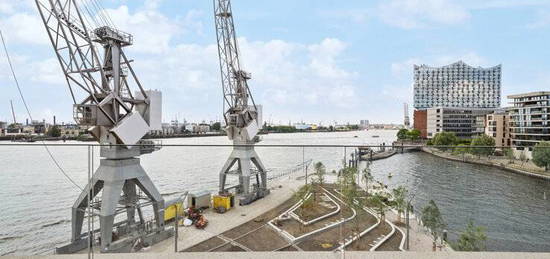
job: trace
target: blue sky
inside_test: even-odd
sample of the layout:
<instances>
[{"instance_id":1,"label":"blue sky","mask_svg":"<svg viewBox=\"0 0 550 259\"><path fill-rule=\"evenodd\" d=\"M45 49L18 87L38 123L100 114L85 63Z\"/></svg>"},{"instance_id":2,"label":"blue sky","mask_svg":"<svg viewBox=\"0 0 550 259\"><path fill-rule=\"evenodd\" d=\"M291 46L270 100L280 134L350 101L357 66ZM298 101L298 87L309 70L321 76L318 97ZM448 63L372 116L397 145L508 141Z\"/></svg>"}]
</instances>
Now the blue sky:
<instances>
[{"instance_id":1,"label":"blue sky","mask_svg":"<svg viewBox=\"0 0 550 259\"><path fill-rule=\"evenodd\" d=\"M233 8L244 67L254 76L250 84L256 102L264 105L264 119L284 123L300 121L331 123L335 121L356 123L363 118L373 122L402 123L404 101L412 104L412 64L445 65L461 59L474 66L503 65L503 96L515 93L550 89L550 36L550 0L388 0L384 1L286 0L273 1L233 0ZM135 60L134 67L146 88L161 89L164 94L164 122L175 118L196 121L221 119L222 94L219 76L211 0L100 0L118 27L135 35L135 44L125 51ZM50 120L54 114L62 121L71 121L72 101L32 0L0 0L0 24L8 43L24 93L29 102L35 118ZM10 120L9 100L13 98L18 119L27 118L7 68L5 56L0 54L0 120Z\"/></svg>"}]
</instances>

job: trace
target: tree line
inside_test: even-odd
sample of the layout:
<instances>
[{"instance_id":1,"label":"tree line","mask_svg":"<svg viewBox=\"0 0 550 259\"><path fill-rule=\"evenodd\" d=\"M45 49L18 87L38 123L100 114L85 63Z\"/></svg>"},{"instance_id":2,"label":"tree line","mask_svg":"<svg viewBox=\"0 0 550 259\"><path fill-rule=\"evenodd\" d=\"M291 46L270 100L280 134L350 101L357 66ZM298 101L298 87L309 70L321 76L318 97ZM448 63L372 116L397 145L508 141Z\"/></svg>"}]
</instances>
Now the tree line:
<instances>
[{"instance_id":1,"label":"tree line","mask_svg":"<svg viewBox=\"0 0 550 259\"><path fill-rule=\"evenodd\" d=\"M435 146L439 149L445 151L451 150L455 154L465 154L467 153L475 155L479 157L484 156L489 156L495 154L496 147L494 138L491 137L484 134L478 136L470 140L458 138L453 132L442 132L436 134L432 139L428 140L427 145L431 145ZM547 171L550 170L550 142L542 141L534 146L532 154L532 162L536 165L543 168ZM505 149L504 151L505 155L511 159L514 159L514 155L511 149ZM522 162L526 160L525 154L522 152L519 158Z\"/></svg>"}]
</instances>

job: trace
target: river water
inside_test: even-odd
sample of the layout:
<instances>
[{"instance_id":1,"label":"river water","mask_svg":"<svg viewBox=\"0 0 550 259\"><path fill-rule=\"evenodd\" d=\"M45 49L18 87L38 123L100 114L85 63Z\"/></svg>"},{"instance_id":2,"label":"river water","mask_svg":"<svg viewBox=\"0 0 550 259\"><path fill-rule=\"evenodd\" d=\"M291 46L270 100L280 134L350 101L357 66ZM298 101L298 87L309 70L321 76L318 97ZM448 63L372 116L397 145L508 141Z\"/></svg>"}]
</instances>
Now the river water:
<instances>
[{"instance_id":1,"label":"river water","mask_svg":"<svg viewBox=\"0 0 550 259\"><path fill-rule=\"evenodd\" d=\"M518 175L493 168L449 161L419 152L393 156L387 159L374 162L372 168L375 178L391 186L406 185L415 196L414 205L418 210L431 199L436 201L446 220L451 238L455 238L471 217L476 224L487 227L489 251L550 251L550 225L548 221L550 213L550 201L544 199L544 190L550 198L549 182ZM80 192L62 176L42 147L0 146L0 255L50 254L54 248L68 241L70 234L70 207ZM165 147L159 151L142 157L142 164L160 191L168 200L185 190L193 191L207 189L213 191L217 189L219 171L232 149L225 147ZM262 145L357 145L391 143L395 138L396 131L357 131L359 132L274 134L264 135ZM351 148L334 148L256 147L257 151L268 169L273 173L283 171L306 160L322 161L331 170L340 167L345 154L352 152ZM80 186L86 185L87 177L87 147L59 147L50 148L62 167ZM225 137L206 137L200 138L166 139L162 141L166 144L231 144ZM96 167L99 158L95 158ZM386 176L391 172L392 178Z\"/></svg>"}]
</instances>

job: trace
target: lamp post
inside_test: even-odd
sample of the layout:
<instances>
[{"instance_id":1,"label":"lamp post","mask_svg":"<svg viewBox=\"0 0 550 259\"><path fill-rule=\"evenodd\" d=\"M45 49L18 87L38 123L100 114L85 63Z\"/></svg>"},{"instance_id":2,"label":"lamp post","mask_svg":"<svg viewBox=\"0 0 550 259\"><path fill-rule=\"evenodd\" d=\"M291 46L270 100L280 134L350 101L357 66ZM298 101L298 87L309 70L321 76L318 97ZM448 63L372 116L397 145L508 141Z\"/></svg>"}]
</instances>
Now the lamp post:
<instances>
[{"instance_id":1,"label":"lamp post","mask_svg":"<svg viewBox=\"0 0 550 259\"><path fill-rule=\"evenodd\" d=\"M406 250L409 250L410 248L410 233L409 235L410 227L410 216L409 218L410 211L412 207L411 202L415 195L413 194L407 202L406 207Z\"/></svg>"}]
</instances>

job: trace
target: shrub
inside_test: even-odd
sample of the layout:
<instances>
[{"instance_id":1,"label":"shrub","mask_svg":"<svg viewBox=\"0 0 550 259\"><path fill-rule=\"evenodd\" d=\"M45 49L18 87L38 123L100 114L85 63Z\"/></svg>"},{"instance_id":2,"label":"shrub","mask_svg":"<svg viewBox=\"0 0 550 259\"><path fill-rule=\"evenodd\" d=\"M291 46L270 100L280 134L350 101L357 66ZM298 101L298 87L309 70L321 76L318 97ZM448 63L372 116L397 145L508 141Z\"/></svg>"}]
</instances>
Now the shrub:
<instances>
[{"instance_id":1,"label":"shrub","mask_svg":"<svg viewBox=\"0 0 550 259\"><path fill-rule=\"evenodd\" d=\"M440 146L449 146L456 145L459 141L455 134L452 132L442 132L436 134L433 139L433 145ZM447 150L447 148L443 147L439 149L443 150Z\"/></svg>"},{"instance_id":2,"label":"shrub","mask_svg":"<svg viewBox=\"0 0 550 259\"><path fill-rule=\"evenodd\" d=\"M492 138L486 135L482 135L478 137L477 137L472 140L471 147L471 153L478 156L485 155L487 156L492 154L494 151L495 144L495 140ZM489 147L491 148L486 148Z\"/></svg>"},{"instance_id":3,"label":"shrub","mask_svg":"<svg viewBox=\"0 0 550 259\"><path fill-rule=\"evenodd\" d=\"M539 142L535 147L532 154L533 158L532 160L534 164L540 167L544 167L546 171L548 171L550 167L550 142Z\"/></svg>"}]
</instances>

